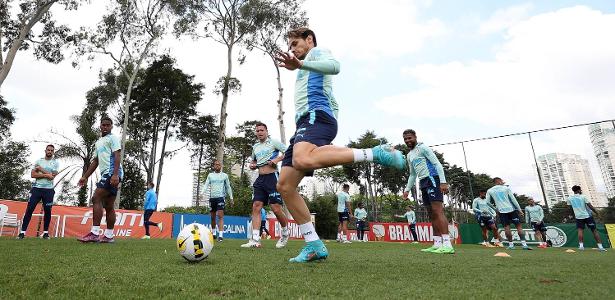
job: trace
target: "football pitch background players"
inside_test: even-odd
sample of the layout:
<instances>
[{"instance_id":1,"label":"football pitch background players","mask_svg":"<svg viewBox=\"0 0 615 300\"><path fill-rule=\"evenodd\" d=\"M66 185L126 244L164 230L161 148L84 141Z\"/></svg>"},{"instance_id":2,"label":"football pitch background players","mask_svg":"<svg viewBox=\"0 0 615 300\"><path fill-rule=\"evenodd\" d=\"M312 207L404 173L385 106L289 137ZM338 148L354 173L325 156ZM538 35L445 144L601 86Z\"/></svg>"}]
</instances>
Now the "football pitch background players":
<instances>
[{"instance_id":1,"label":"football pitch background players","mask_svg":"<svg viewBox=\"0 0 615 300\"><path fill-rule=\"evenodd\" d=\"M223 241L224 225L224 219L225 199L228 195L232 203L233 199L233 195L228 175L221 171L222 167L220 161L216 160L213 165L213 172L208 173L203 189L205 193L209 193L209 198L211 221L211 226L214 236L217 236L218 242ZM216 217L218 218L216 223Z\"/></svg>"},{"instance_id":2,"label":"football pitch background players","mask_svg":"<svg viewBox=\"0 0 615 300\"><path fill-rule=\"evenodd\" d=\"M118 137L112 134L113 122L109 117L102 117L100 124L101 137L96 141L94 157L87 170L79 180L79 186L83 186L86 182L88 177L98 168L101 173L101 178L97 185L92 198L93 224L90 232L77 240L85 243L89 242L114 243L114 234L113 230L116 219L114 205L119 185L123 177L123 170L120 164L121 145ZM100 225L103 214L103 206L106 213L106 228L102 236L100 234Z\"/></svg>"},{"instance_id":3,"label":"football pitch background players","mask_svg":"<svg viewBox=\"0 0 615 300\"><path fill-rule=\"evenodd\" d=\"M495 186L491 187L487 192L486 198L488 203L495 202L495 205L499 214L501 224L504 226L506 236L509 242L509 246L507 249L514 250L514 245L512 233L510 229L510 223L515 225L524 250L533 250L526 244L525 236L521 224L521 219L524 215L513 193L509 187L504 185L504 181L500 177L495 177L494 182Z\"/></svg>"},{"instance_id":4,"label":"football pitch background players","mask_svg":"<svg viewBox=\"0 0 615 300\"><path fill-rule=\"evenodd\" d=\"M500 242L497 227L495 224L495 219L496 213L495 209L486 199L487 190L479 190L479 197L475 198L472 203L472 209L480 226L482 231L483 241L483 245L487 247L491 247L488 237L488 230L491 230L496 241L495 246L502 246Z\"/></svg>"},{"instance_id":5,"label":"football pitch background players","mask_svg":"<svg viewBox=\"0 0 615 300\"><path fill-rule=\"evenodd\" d=\"M538 248L547 248L546 237L542 232L546 232L546 228L543 220L544 218L544 212L541 206L536 204L533 198L528 198L528 204L525 208L525 213L526 223L530 224L535 233L536 237L539 242Z\"/></svg>"},{"instance_id":6,"label":"football pitch background players","mask_svg":"<svg viewBox=\"0 0 615 300\"><path fill-rule=\"evenodd\" d=\"M576 185L571 188L575 195L571 195L566 201L575 217L578 235L579 246L579 250L584 250L584 236L583 232L586 225L592 232L597 243L598 249L600 251L606 251L603 246L601 239L597 231L595 221L590 211L590 210L597 214L598 213L588 200L586 196L582 195L582 190L580 186Z\"/></svg>"},{"instance_id":7,"label":"football pitch background players","mask_svg":"<svg viewBox=\"0 0 615 300\"><path fill-rule=\"evenodd\" d=\"M284 248L289 240L288 219L284 213L282 205L284 204L277 189L278 177L279 177L277 165L284 157L285 145L278 141L269 137L267 125L263 123L257 123L255 126L255 131L258 141L252 147L252 161L249 168L253 170L258 169L258 177L253 184L252 227L252 235L248 242L242 245L243 248L261 248L260 240L261 210L265 205L269 205L281 225L281 236L276 244L276 248Z\"/></svg>"},{"instance_id":8,"label":"football pitch background players","mask_svg":"<svg viewBox=\"0 0 615 300\"><path fill-rule=\"evenodd\" d=\"M22 239L24 238L32 215L39 201L42 201L44 213L44 230L41 238L46 239L50 238L48 231L51 219L51 214L55 192L53 180L59 171L59 164L54 158L55 147L52 145L47 145L45 149L45 157L37 160L34 165L34 167L31 171L31 177L35 179L31 190L27 208L22 221L21 230L17 238Z\"/></svg>"},{"instance_id":9,"label":"football pitch background players","mask_svg":"<svg viewBox=\"0 0 615 300\"><path fill-rule=\"evenodd\" d=\"M395 217L402 218L406 218L408 222L409 226L413 239L413 243L418 243L418 237L416 231L416 215L414 211L413 210L411 205L406 206L406 212L402 215L395 215Z\"/></svg>"},{"instance_id":10,"label":"football pitch background players","mask_svg":"<svg viewBox=\"0 0 615 300\"><path fill-rule=\"evenodd\" d=\"M315 33L307 28L300 28L289 31L288 38L290 53L280 52L276 58L280 66L289 70L298 70L295 86L295 112L296 131L284 156L278 189L304 237L306 244L298 256L291 258L289 262L306 262L328 258L328 250L320 239L311 221L310 212L304 200L297 190L298 185L305 176L312 176L315 169L364 161L372 161L384 165L404 169L405 163L403 155L398 151L386 146L378 146L371 149L354 149L330 145L337 133L338 104L332 93L332 76L339 73L340 65L329 50L318 47Z\"/></svg>"},{"instance_id":11,"label":"football pitch background players","mask_svg":"<svg viewBox=\"0 0 615 300\"><path fill-rule=\"evenodd\" d=\"M150 233L149 226L157 226L162 233L163 227L163 223L157 223L150 221L151 217L156 210L158 201L157 199L157 195L154 189L154 182L149 182L147 186L147 190L145 194L144 209L144 217L143 215L144 220L143 224L146 232L142 239L150 239Z\"/></svg>"},{"instance_id":12,"label":"football pitch background players","mask_svg":"<svg viewBox=\"0 0 615 300\"><path fill-rule=\"evenodd\" d=\"M336 196L337 198L337 204L338 222L339 220L338 229L338 241L347 244L352 242L348 240L348 222L353 216L351 213L351 204L349 192L349 185L344 183L342 191L338 192Z\"/></svg>"},{"instance_id":13,"label":"football pitch background players","mask_svg":"<svg viewBox=\"0 0 615 300\"><path fill-rule=\"evenodd\" d=\"M364 234L366 230L367 212L362 202L359 202L354 212L354 216L356 220L357 236L358 241L363 242L367 242L367 240L364 240Z\"/></svg>"},{"instance_id":14,"label":"football pitch background players","mask_svg":"<svg viewBox=\"0 0 615 300\"><path fill-rule=\"evenodd\" d=\"M412 129L408 129L403 132L403 138L410 151L408 153L406 159L409 170L409 176L407 184L403 194L403 199L407 200L410 191L418 179L422 197L423 204L426 208L429 214L433 228L433 236L434 244L430 247L420 251L441 254L452 254L455 252L451 243L451 239L449 234L448 221L444 213L443 195L448 193L448 187L443 168L433 151L427 146L422 143L417 142L416 132Z\"/></svg>"}]
</instances>

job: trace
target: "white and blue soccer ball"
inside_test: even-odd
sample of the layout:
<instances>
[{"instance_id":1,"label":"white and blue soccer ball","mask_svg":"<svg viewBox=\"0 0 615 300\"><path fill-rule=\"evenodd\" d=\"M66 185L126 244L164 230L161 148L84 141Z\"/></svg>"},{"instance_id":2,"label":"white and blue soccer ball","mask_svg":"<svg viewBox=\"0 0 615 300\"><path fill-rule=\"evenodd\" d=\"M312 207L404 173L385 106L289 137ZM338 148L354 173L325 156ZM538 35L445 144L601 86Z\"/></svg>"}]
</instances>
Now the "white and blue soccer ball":
<instances>
[{"instance_id":1,"label":"white and blue soccer ball","mask_svg":"<svg viewBox=\"0 0 615 300\"><path fill-rule=\"evenodd\" d=\"M180 255L189 262L198 262L208 257L213 248L214 240L212 233L206 226L196 223L188 224L182 229L177 238L177 247Z\"/></svg>"}]
</instances>

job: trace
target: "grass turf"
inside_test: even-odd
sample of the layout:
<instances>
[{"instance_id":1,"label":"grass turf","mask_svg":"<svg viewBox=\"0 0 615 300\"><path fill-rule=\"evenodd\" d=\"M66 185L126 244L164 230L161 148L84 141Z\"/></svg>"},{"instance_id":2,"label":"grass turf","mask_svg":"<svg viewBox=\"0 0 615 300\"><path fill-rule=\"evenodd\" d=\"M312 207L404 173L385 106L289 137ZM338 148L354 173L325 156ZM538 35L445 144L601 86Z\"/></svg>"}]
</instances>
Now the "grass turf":
<instances>
[{"instance_id":1,"label":"grass turf","mask_svg":"<svg viewBox=\"0 0 615 300\"><path fill-rule=\"evenodd\" d=\"M615 278L615 255L613 251L602 253L589 249L583 252L567 253L561 248L529 251L517 250L508 251L510 258L492 257L499 249L488 249L473 245L457 245L455 255L439 255L419 252L426 245L416 245L393 243L354 243L346 246L333 242L327 243L331 257L323 262L304 264L287 263L288 258L296 255L303 243L299 241L291 241L286 249L275 249L274 241L265 241L262 249L240 249L241 240L227 240L216 244L210 258L200 263L188 263L177 254L174 240L118 240L116 244L82 244L73 239L42 240L31 238L23 240L0 238L0 299L49 298L260 298L280 299L351 298L401 299L414 298L478 299L483 298L580 298L608 299L615 293L615 286L609 283Z\"/></svg>"}]
</instances>

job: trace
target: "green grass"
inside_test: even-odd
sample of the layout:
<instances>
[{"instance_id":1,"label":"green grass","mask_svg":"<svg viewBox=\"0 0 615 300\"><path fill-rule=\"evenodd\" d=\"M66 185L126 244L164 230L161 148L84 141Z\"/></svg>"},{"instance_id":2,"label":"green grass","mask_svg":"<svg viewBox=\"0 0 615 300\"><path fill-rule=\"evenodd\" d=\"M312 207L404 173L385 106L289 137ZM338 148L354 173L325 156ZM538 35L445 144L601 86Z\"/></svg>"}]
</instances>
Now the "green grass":
<instances>
[{"instance_id":1,"label":"green grass","mask_svg":"<svg viewBox=\"0 0 615 300\"><path fill-rule=\"evenodd\" d=\"M4 238L0 240L0 299L65 298L173 298L178 299L229 298L310 299L316 298L377 299L439 298L454 299L514 298L551 299L561 298L607 299L615 294L615 286L611 283L615 277L615 252L602 253L589 249L584 252L566 253L561 248L529 251L516 250L508 251L510 258L492 257L499 250L470 245L458 245L456 255L438 255L419 252L423 245L415 245L392 243L356 243L344 246L334 242L327 243L331 255L325 262L305 264L291 264L286 261L299 252L302 242L292 241L286 249L275 249L273 241L265 241L263 249L240 249L239 245L244 241L228 240L216 245L208 260L195 264L186 263L177 253L174 240L120 240L115 244L82 244L72 239L53 239L48 241L32 238L21 241Z\"/></svg>"}]
</instances>

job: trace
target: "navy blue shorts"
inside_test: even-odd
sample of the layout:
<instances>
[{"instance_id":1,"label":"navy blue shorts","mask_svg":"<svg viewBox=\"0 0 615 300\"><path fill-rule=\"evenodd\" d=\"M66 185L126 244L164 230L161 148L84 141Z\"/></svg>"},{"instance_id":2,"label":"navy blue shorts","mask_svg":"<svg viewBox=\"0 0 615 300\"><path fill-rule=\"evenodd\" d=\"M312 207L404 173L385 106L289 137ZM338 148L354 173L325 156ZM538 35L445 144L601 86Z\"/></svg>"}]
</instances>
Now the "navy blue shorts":
<instances>
[{"instance_id":1,"label":"navy blue shorts","mask_svg":"<svg viewBox=\"0 0 615 300\"><path fill-rule=\"evenodd\" d=\"M511 211L513 212L505 213L500 213L500 221L502 225L507 226L511 224L517 225L521 223L519 216L517 211Z\"/></svg>"},{"instance_id":2,"label":"navy blue shorts","mask_svg":"<svg viewBox=\"0 0 615 300\"><path fill-rule=\"evenodd\" d=\"M284 155L282 166L292 166L293 150L293 145L300 142L307 142L316 145L318 147L331 144L337 134L338 128L336 119L332 116L325 112L320 110L311 111L299 119L296 124L296 132L290 140L289 145ZM306 172L305 176L313 176L313 171Z\"/></svg>"},{"instance_id":3,"label":"navy blue shorts","mask_svg":"<svg viewBox=\"0 0 615 300\"><path fill-rule=\"evenodd\" d=\"M217 198L211 198L209 199L210 207L210 212L215 212L219 210L220 210L224 211L225 207L225 198L221 197Z\"/></svg>"},{"instance_id":4,"label":"navy blue shorts","mask_svg":"<svg viewBox=\"0 0 615 300\"><path fill-rule=\"evenodd\" d=\"M38 202L42 200L43 205L46 206L52 206L53 204L53 199L55 194L55 190L53 188L47 189L48 188L43 188L33 187L30 192L30 194L29 203L38 204Z\"/></svg>"},{"instance_id":5,"label":"navy blue shorts","mask_svg":"<svg viewBox=\"0 0 615 300\"><path fill-rule=\"evenodd\" d=\"M531 222L531 225L534 231L546 232L545 231L547 230L545 225L544 222L537 223L535 222Z\"/></svg>"},{"instance_id":6,"label":"navy blue shorts","mask_svg":"<svg viewBox=\"0 0 615 300\"><path fill-rule=\"evenodd\" d=\"M281 197L276 188L278 180L279 173L275 172L269 174L259 175L255 181L253 185L253 202L258 201L263 202L264 205L271 204L283 204Z\"/></svg>"},{"instance_id":7,"label":"navy blue shorts","mask_svg":"<svg viewBox=\"0 0 615 300\"><path fill-rule=\"evenodd\" d=\"M348 221L350 219L349 212L345 211L346 212L338 212L338 218L340 223L346 221Z\"/></svg>"},{"instance_id":8,"label":"navy blue shorts","mask_svg":"<svg viewBox=\"0 0 615 300\"><path fill-rule=\"evenodd\" d=\"M428 177L424 178L419 181L419 185L421 192L422 197L423 205L427 206L431 206L431 202L437 201L438 202L443 202L443 195L440 189L440 183L438 175L433 177Z\"/></svg>"},{"instance_id":9,"label":"navy blue shorts","mask_svg":"<svg viewBox=\"0 0 615 300\"><path fill-rule=\"evenodd\" d=\"M479 225L483 228L489 228L493 225L495 225L495 221L493 217L484 217L482 216L478 218Z\"/></svg>"},{"instance_id":10,"label":"navy blue shorts","mask_svg":"<svg viewBox=\"0 0 615 300\"><path fill-rule=\"evenodd\" d=\"M110 180L112 175L106 174L104 175L103 175L101 179L96 185L97 188L100 188L108 191L112 196L116 196L118 191L117 187L113 187L110 183ZM120 176L120 181L121 183L122 179Z\"/></svg>"},{"instance_id":11,"label":"navy blue shorts","mask_svg":"<svg viewBox=\"0 0 615 300\"><path fill-rule=\"evenodd\" d=\"M591 231L597 230L596 229L596 225L593 216L591 216L585 219L576 219L576 224L578 229L584 229L586 224Z\"/></svg>"}]
</instances>

